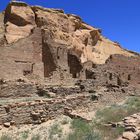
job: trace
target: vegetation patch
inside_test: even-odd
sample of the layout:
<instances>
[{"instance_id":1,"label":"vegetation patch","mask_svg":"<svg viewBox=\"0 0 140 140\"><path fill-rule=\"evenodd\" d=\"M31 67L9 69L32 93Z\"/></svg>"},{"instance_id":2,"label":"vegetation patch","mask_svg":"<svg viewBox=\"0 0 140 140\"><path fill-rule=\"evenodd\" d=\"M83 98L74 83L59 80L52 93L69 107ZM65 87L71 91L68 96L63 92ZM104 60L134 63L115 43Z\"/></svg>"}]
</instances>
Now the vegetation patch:
<instances>
[{"instance_id":1,"label":"vegetation patch","mask_svg":"<svg viewBox=\"0 0 140 140\"><path fill-rule=\"evenodd\" d=\"M125 130L123 127L119 126L117 126L113 127L108 125L110 122L114 123L122 121L122 119L135 113L139 112L140 108L140 98L136 97L131 97L122 105L113 105L109 107L107 107L96 112L96 116L92 123L88 123L84 121L79 119L75 119L71 122L71 126L72 132L68 135L67 140L105 140L103 139L110 140L115 139L122 135L122 134Z\"/></svg>"},{"instance_id":2,"label":"vegetation patch","mask_svg":"<svg viewBox=\"0 0 140 140\"><path fill-rule=\"evenodd\" d=\"M109 107L107 107L98 111L97 110L96 117L93 122L94 128L98 131L99 131L102 136L108 140L116 139L118 137L124 132L124 128L122 127L117 126L114 128L105 125L111 122L115 123L118 122L122 121L122 119L126 117L139 112L140 108L140 98L138 97L131 97L122 105L113 105Z\"/></svg>"},{"instance_id":3,"label":"vegetation patch","mask_svg":"<svg viewBox=\"0 0 140 140\"><path fill-rule=\"evenodd\" d=\"M62 128L57 124L53 124L55 125L52 125L49 131L49 140L54 140L61 137L62 135Z\"/></svg>"},{"instance_id":4,"label":"vegetation patch","mask_svg":"<svg viewBox=\"0 0 140 140\"><path fill-rule=\"evenodd\" d=\"M101 140L101 138L97 132L95 132L92 126L86 122L82 120L78 119L74 119L71 124L72 126L71 125L72 132L68 135L67 140Z\"/></svg>"},{"instance_id":5,"label":"vegetation patch","mask_svg":"<svg viewBox=\"0 0 140 140\"><path fill-rule=\"evenodd\" d=\"M66 118L64 118L61 122L62 125L65 125L69 123L69 120Z\"/></svg>"},{"instance_id":6,"label":"vegetation patch","mask_svg":"<svg viewBox=\"0 0 140 140\"><path fill-rule=\"evenodd\" d=\"M27 139L29 134L29 130L27 131L23 131L21 134L21 138L24 140L26 140Z\"/></svg>"},{"instance_id":7,"label":"vegetation patch","mask_svg":"<svg viewBox=\"0 0 140 140\"><path fill-rule=\"evenodd\" d=\"M33 136L32 136L31 140L41 140L41 136L38 134Z\"/></svg>"},{"instance_id":8,"label":"vegetation patch","mask_svg":"<svg viewBox=\"0 0 140 140\"><path fill-rule=\"evenodd\" d=\"M109 107L107 107L101 110L97 111L96 116L96 117L99 121L103 123L114 122L118 122L122 120L123 118L131 115L135 113L138 113L140 109L140 98L138 97L133 97L129 98L123 105L113 105Z\"/></svg>"},{"instance_id":9,"label":"vegetation patch","mask_svg":"<svg viewBox=\"0 0 140 140\"><path fill-rule=\"evenodd\" d=\"M105 140L110 140L115 139L122 135L125 129L124 127L118 126L115 127L107 126L99 122L95 122L94 120L93 126L96 131L99 132L102 137L103 138L105 138L102 140L107 139Z\"/></svg>"},{"instance_id":10,"label":"vegetation patch","mask_svg":"<svg viewBox=\"0 0 140 140\"><path fill-rule=\"evenodd\" d=\"M13 139L10 135L6 134L3 134L0 138L0 140L13 140Z\"/></svg>"}]
</instances>

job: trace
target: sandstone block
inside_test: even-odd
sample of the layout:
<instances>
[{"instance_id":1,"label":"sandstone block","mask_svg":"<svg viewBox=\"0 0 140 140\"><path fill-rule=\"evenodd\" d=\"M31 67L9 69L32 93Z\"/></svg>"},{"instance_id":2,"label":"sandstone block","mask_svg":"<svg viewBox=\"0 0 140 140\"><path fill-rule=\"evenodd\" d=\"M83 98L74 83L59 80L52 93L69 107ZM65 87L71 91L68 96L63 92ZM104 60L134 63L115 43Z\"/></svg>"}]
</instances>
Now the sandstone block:
<instances>
[{"instance_id":1,"label":"sandstone block","mask_svg":"<svg viewBox=\"0 0 140 140\"><path fill-rule=\"evenodd\" d=\"M3 124L5 128L6 127L10 127L10 122L7 122Z\"/></svg>"},{"instance_id":2,"label":"sandstone block","mask_svg":"<svg viewBox=\"0 0 140 140\"><path fill-rule=\"evenodd\" d=\"M123 138L127 139L128 140L135 140L136 136L133 132L129 131L128 132L124 132L123 134Z\"/></svg>"}]
</instances>

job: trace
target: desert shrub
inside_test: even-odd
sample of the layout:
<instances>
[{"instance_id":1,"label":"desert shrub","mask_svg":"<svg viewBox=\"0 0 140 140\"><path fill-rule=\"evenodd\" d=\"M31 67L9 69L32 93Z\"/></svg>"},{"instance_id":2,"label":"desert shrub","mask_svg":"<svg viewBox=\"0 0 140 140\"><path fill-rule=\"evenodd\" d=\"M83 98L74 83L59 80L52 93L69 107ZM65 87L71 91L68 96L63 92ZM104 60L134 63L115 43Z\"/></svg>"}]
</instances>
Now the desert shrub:
<instances>
[{"instance_id":1,"label":"desert shrub","mask_svg":"<svg viewBox=\"0 0 140 140\"><path fill-rule=\"evenodd\" d=\"M53 124L55 125L52 125L49 131L49 139L51 140L56 139L54 137L56 136L60 138L62 135L62 130L60 126L57 124Z\"/></svg>"},{"instance_id":2,"label":"desert shrub","mask_svg":"<svg viewBox=\"0 0 140 140\"><path fill-rule=\"evenodd\" d=\"M66 118L64 118L61 122L62 125L68 124L69 122L70 121Z\"/></svg>"},{"instance_id":3,"label":"desert shrub","mask_svg":"<svg viewBox=\"0 0 140 140\"><path fill-rule=\"evenodd\" d=\"M3 134L0 138L0 140L13 140L13 138L7 134Z\"/></svg>"},{"instance_id":4,"label":"desert shrub","mask_svg":"<svg viewBox=\"0 0 140 140\"><path fill-rule=\"evenodd\" d=\"M91 94L91 99L92 101L99 100L99 95L95 94L93 94L92 96Z\"/></svg>"},{"instance_id":5,"label":"desert shrub","mask_svg":"<svg viewBox=\"0 0 140 140\"><path fill-rule=\"evenodd\" d=\"M41 136L38 134L33 136L32 136L31 140L41 140Z\"/></svg>"},{"instance_id":6,"label":"desert shrub","mask_svg":"<svg viewBox=\"0 0 140 140\"><path fill-rule=\"evenodd\" d=\"M107 107L101 110L97 111L96 116L96 117L100 122L106 124L104 123L113 122L117 122L122 120L126 115L127 111L125 107L124 106L114 105L113 106Z\"/></svg>"},{"instance_id":7,"label":"desert shrub","mask_svg":"<svg viewBox=\"0 0 140 140\"><path fill-rule=\"evenodd\" d=\"M68 135L67 140L101 140L101 137L97 133L93 131L93 127L91 125L84 121L79 119L74 119L71 124L72 132Z\"/></svg>"},{"instance_id":8,"label":"desert shrub","mask_svg":"<svg viewBox=\"0 0 140 140\"><path fill-rule=\"evenodd\" d=\"M97 120L101 120L99 121L103 123L114 122L118 122L120 121L125 117L133 114L139 112L140 108L140 98L138 97L133 97L129 98L123 105L113 105L109 107L107 107L98 111L97 110L96 117L97 118L99 119Z\"/></svg>"},{"instance_id":9,"label":"desert shrub","mask_svg":"<svg viewBox=\"0 0 140 140\"><path fill-rule=\"evenodd\" d=\"M37 88L37 94L42 97L50 98L50 95L47 93L49 92L41 88Z\"/></svg>"},{"instance_id":10,"label":"desert shrub","mask_svg":"<svg viewBox=\"0 0 140 140\"><path fill-rule=\"evenodd\" d=\"M26 140L28 138L29 132L30 131L24 131L22 132L21 133L21 138Z\"/></svg>"},{"instance_id":11,"label":"desert shrub","mask_svg":"<svg viewBox=\"0 0 140 140\"><path fill-rule=\"evenodd\" d=\"M140 111L140 97L133 97L129 98L125 103L125 107L126 106L128 111L128 115L131 115Z\"/></svg>"},{"instance_id":12,"label":"desert shrub","mask_svg":"<svg viewBox=\"0 0 140 140\"><path fill-rule=\"evenodd\" d=\"M125 130L125 128L121 126L117 126L115 129L114 135L115 133L118 137L118 135L122 135L122 134Z\"/></svg>"},{"instance_id":13,"label":"desert shrub","mask_svg":"<svg viewBox=\"0 0 140 140\"><path fill-rule=\"evenodd\" d=\"M115 139L122 135L125 130L125 128L120 126L119 126L112 128L111 126L107 126L99 122L94 122L94 130L95 128L97 132L98 131L103 138L107 140L110 140Z\"/></svg>"},{"instance_id":14,"label":"desert shrub","mask_svg":"<svg viewBox=\"0 0 140 140\"><path fill-rule=\"evenodd\" d=\"M113 105L109 107L104 108L96 112L96 118L93 122L94 128L96 128L96 130L97 130L101 133L102 137L107 137L107 140L110 140L115 139L124 132L124 128L122 127L118 127L114 128L104 125L110 122L119 122L124 118L135 113L139 112L140 108L140 98L138 97L132 97L130 98L122 105Z\"/></svg>"}]
</instances>

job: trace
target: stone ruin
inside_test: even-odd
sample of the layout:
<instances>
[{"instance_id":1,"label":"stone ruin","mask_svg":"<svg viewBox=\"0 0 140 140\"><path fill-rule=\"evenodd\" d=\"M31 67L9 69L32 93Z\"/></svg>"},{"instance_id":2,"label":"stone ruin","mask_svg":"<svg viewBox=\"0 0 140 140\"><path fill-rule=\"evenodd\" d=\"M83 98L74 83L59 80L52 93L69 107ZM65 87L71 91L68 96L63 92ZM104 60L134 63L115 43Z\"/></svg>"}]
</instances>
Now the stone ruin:
<instances>
[{"instance_id":1,"label":"stone ruin","mask_svg":"<svg viewBox=\"0 0 140 140\"><path fill-rule=\"evenodd\" d=\"M0 96L1 100L0 107L1 114L0 119L0 125L5 125L6 127L10 127L10 125L29 124L39 124L45 121L55 118L61 114L68 115L74 117L76 116L71 113L72 110L90 108L97 109L97 102L100 108L100 104L104 106L118 101L127 96L135 95L139 95L140 91L140 55L122 48L119 43L114 42L108 39L103 36L100 29L91 26L83 22L81 18L72 14L65 14L63 10L59 9L51 9L38 6L32 6L20 1L11 1L4 12L0 13ZM49 98L43 97L44 95L48 97L53 96L53 98ZM97 90L99 94L95 95ZM77 115L76 117L81 117Z\"/></svg>"},{"instance_id":2,"label":"stone ruin","mask_svg":"<svg viewBox=\"0 0 140 140\"><path fill-rule=\"evenodd\" d=\"M1 20L0 21L1 32L0 33L0 66L0 77L6 79L16 79L21 77L30 79L34 80L39 79L49 79L49 81L54 81L54 78L57 81L62 81L67 79L69 81L74 78L79 79L91 79L94 74L92 73L93 65L104 65L111 55L117 54L122 56L120 57L126 57L126 62L128 57L138 57L137 54L128 51L121 48L119 44L111 41L102 36L101 30L93 27L83 22L81 18L75 15L69 14L65 14L63 10L57 9L53 9L45 8L37 6L30 6L23 2L19 1L11 1L4 12L0 16Z\"/></svg>"}]
</instances>

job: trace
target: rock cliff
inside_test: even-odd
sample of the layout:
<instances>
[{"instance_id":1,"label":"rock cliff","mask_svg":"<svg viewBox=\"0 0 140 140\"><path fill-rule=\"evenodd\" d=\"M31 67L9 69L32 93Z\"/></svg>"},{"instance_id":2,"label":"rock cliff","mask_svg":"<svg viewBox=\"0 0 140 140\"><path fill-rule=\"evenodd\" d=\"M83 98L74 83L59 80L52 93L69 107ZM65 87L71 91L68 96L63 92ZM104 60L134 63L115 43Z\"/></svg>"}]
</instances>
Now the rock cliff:
<instances>
[{"instance_id":1,"label":"rock cliff","mask_svg":"<svg viewBox=\"0 0 140 140\"><path fill-rule=\"evenodd\" d=\"M19 77L27 77L33 79L44 79L44 77L54 77L58 79L63 79L78 78L87 79L85 71L87 69L91 69L93 64L105 64L106 60L112 55L117 54L127 57L137 57L137 55L122 48L119 44L112 41L106 38L101 34L101 30L93 27L83 22L81 18L75 15L69 14L65 14L63 10L57 9L53 9L45 8L37 6L30 6L23 2L14 1L9 4L4 12L0 16L0 65L1 63L0 72L0 77L8 79L15 79Z\"/></svg>"}]
</instances>

